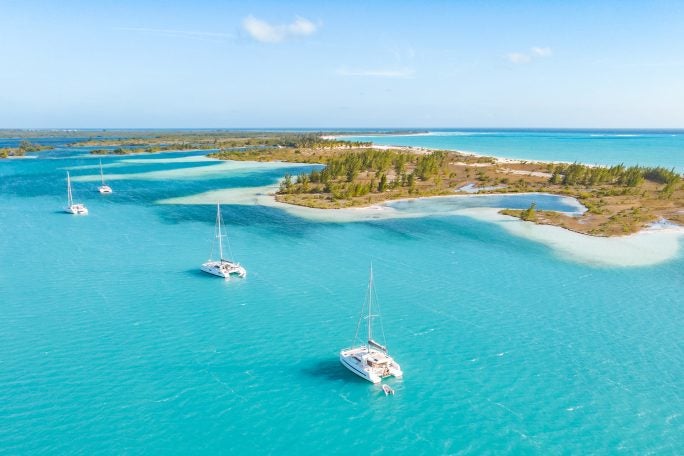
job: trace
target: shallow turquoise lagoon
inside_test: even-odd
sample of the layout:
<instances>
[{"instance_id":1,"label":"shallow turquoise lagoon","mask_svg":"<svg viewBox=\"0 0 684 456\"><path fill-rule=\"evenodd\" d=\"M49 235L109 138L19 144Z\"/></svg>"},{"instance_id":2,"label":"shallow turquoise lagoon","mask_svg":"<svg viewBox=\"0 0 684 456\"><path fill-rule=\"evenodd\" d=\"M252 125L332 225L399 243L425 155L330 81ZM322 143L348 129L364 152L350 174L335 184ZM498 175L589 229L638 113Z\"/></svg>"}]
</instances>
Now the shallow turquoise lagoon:
<instances>
[{"instance_id":1,"label":"shallow turquoise lagoon","mask_svg":"<svg viewBox=\"0 0 684 456\"><path fill-rule=\"evenodd\" d=\"M101 197L95 190L97 182L75 181L75 197L88 205L91 215L76 218L59 212L65 201L64 172L68 167L77 178L97 173L97 160L85 157L0 161L0 403L0 452L11 454L195 454L199 453L244 454L436 454L681 453L684 448L684 300L684 259L681 255L652 267L598 267L562 259L546 246L508 233L496 225L461 216L438 214L428 217L345 223L312 222L273 207L228 205L223 208L234 256L250 271L246 279L226 282L198 272L209 253L215 208L209 205L159 205L156 201L215 189L268 185L292 169L237 170L189 179L149 179L145 173L211 164L162 160L194 156L189 153L103 158L106 173L126 174L128 178L111 181L115 194ZM397 395L387 398L379 388L356 377L338 364L338 351L352 341L372 259L389 348L406 373L403 381L389 380ZM539 206L564 209L563 200L547 198ZM398 210L411 210L411 203L399 203ZM511 202L525 208L528 199Z\"/></svg>"},{"instance_id":2,"label":"shallow turquoise lagoon","mask_svg":"<svg viewBox=\"0 0 684 456\"><path fill-rule=\"evenodd\" d=\"M466 151L484 155L515 159L574 162L605 165L620 165L663 166L669 169L673 167L680 172L684 172L684 130L657 131L653 130L640 131L624 130L480 130L440 130L423 134L407 135L398 135L362 136L349 138L354 140L369 141L382 145L395 145Z\"/></svg>"}]
</instances>

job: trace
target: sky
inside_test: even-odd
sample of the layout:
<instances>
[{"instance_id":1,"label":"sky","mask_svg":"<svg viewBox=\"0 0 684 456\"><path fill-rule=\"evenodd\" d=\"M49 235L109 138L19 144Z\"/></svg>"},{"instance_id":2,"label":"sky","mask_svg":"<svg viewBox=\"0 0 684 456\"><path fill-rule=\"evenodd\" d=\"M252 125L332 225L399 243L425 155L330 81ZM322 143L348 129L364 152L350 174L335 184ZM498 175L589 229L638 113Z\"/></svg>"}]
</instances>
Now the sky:
<instances>
[{"instance_id":1,"label":"sky","mask_svg":"<svg viewBox=\"0 0 684 456\"><path fill-rule=\"evenodd\" d=\"M216 1L12 1L0 0L0 128L437 128L441 127L602 128L684 128L684 1L582 1L475 0L471 1Z\"/></svg>"}]
</instances>

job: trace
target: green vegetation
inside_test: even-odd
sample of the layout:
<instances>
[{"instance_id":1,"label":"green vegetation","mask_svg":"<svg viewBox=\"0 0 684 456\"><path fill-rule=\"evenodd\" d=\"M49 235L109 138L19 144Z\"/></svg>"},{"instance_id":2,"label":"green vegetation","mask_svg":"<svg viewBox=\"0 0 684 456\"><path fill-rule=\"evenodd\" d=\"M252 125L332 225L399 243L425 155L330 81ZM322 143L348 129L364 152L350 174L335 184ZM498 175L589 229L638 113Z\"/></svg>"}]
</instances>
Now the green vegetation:
<instances>
[{"instance_id":1,"label":"green vegetation","mask_svg":"<svg viewBox=\"0 0 684 456\"><path fill-rule=\"evenodd\" d=\"M621 165L610 167L595 167L578 164L549 164L530 162L514 162L500 163L490 157L473 157L453 152L435 151L431 153L403 148L387 149L370 149L363 147L298 149L284 147L280 148L257 148L244 151L226 151L211 155L217 158L237 160L282 161L325 164L325 168L297 176L287 176L276 194L276 199L282 202L318 208L337 208L375 204L392 199L451 194L465 184L477 184L480 193L541 192L574 197L588 208L582 216L572 216L562 213L537 210L536 205L524 210L506 210L501 212L538 223L556 225L582 233L605 236L631 233L660 218L684 224L684 190L681 176L667 168L627 167Z\"/></svg>"},{"instance_id":2,"label":"green vegetation","mask_svg":"<svg viewBox=\"0 0 684 456\"><path fill-rule=\"evenodd\" d=\"M529 221L536 221L536 203L532 202L528 209L525 210L521 212L520 217L522 220Z\"/></svg>"},{"instance_id":3,"label":"green vegetation","mask_svg":"<svg viewBox=\"0 0 684 456\"><path fill-rule=\"evenodd\" d=\"M554 184L575 185L584 185L591 186L603 184L615 184L630 187L636 187L642 184L645 179L662 184L670 183L675 184L680 180L680 176L673 169L669 170L662 167L642 167L638 166L626 167L622 164L609 167L603 167L597 166L593 167L577 163L571 164L559 164L554 167L549 182Z\"/></svg>"},{"instance_id":4,"label":"green vegetation","mask_svg":"<svg viewBox=\"0 0 684 456\"><path fill-rule=\"evenodd\" d=\"M595 167L578 164L552 164L529 162L500 162L490 157L475 157L454 152L404 148L372 149L369 143L338 140L312 133L209 130L203 131L136 131L105 130L89 131L20 132L12 137L72 137L78 140L72 147L88 147L92 154L123 154L189 150L211 150L210 157L226 160L281 161L318 164L310 173L285 177L275 197L282 202L320 208L337 208L381 203L390 199L452 194L467 183L484 193L542 192L573 197L586 206L587 210L582 216L538 210L534 204L524 210L507 210L503 212L535 223L550 224L593 235L617 235L637 231L650 222L662 218L684 225L684 188L682 176L671 169L660 167L623 166ZM0 157L23 154L48 148L25 141L16 147L0 149Z\"/></svg>"},{"instance_id":5,"label":"green vegetation","mask_svg":"<svg viewBox=\"0 0 684 456\"><path fill-rule=\"evenodd\" d=\"M449 188L447 163L448 153L439 151L424 155L413 154L394 150L358 149L359 150L340 152L327 158L325 168L297 176L294 182L291 176L286 176L281 185L278 193L283 201L305 200L314 207L343 207L376 201L405 197L411 195L436 195L450 192ZM292 197L306 194L307 196ZM360 197L367 197L361 201Z\"/></svg>"},{"instance_id":6,"label":"green vegetation","mask_svg":"<svg viewBox=\"0 0 684 456\"><path fill-rule=\"evenodd\" d=\"M45 146L32 143L27 140L22 140L18 147L14 148L10 147L0 149L0 158L7 158L10 156L23 156L27 153L53 149L51 146Z\"/></svg>"},{"instance_id":7,"label":"green vegetation","mask_svg":"<svg viewBox=\"0 0 684 456\"><path fill-rule=\"evenodd\" d=\"M530 206L526 210L504 209L499 212L506 215L513 216L525 221L538 222L538 212L536 209L536 203L532 202ZM549 211L541 212L546 215L559 215L556 213L549 213ZM557 220L557 218L554 219Z\"/></svg>"},{"instance_id":8,"label":"green vegetation","mask_svg":"<svg viewBox=\"0 0 684 456\"><path fill-rule=\"evenodd\" d=\"M665 218L674 222L684 224L684 188L681 175L677 174L674 170L661 167L642 167L638 166L626 167L622 165L607 167L592 167L575 163L571 164L546 165L550 175L546 182L531 185L535 191L571 196L580 201L588 210L580 217L573 217L547 211L536 212L534 222L561 226L579 232L596 235L615 235L628 234L639 230L651 222L661 218ZM524 219L529 219L530 212L507 210L501 212Z\"/></svg>"},{"instance_id":9,"label":"green vegetation","mask_svg":"<svg viewBox=\"0 0 684 456\"><path fill-rule=\"evenodd\" d=\"M126 147L128 148L119 147L112 149L94 149L90 151L90 154L97 155L124 155L142 153L152 153L166 151L173 151L198 150L207 149L204 147L198 147L192 144L184 143L177 143L177 144L146 146Z\"/></svg>"},{"instance_id":10,"label":"green vegetation","mask_svg":"<svg viewBox=\"0 0 684 456\"><path fill-rule=\"evenodd\" d=\"M213 132L180 134L176 132L149 137L112 139L96 139L73 144L79 147L89 146L99 147L90 152L96 154L121 154L148 153L164 151L189 150L219 150L219 154L241 153L240 148L257 149L262 148L285 149L323 149L350 148L368 146L368 143L346 141L322 138L319 134L307 133L298 134L277 132L270 133L242 132L231 132L219 133ZM101 146L116 147L113 149L105 149Z\"/></svg>"}]
</instances>

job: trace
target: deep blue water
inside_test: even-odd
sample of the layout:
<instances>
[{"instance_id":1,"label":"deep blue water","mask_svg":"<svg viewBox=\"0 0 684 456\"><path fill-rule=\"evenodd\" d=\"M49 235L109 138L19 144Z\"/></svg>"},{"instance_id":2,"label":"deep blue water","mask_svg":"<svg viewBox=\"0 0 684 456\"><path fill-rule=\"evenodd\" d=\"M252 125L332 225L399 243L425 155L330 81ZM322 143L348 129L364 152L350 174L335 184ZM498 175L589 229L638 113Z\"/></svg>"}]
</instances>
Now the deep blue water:
<instances>
[{"instance_id":1,"label":"deep blue water","mask_svg":"<svg viewBox=\"0 0 684 456\"><path fill-rule=\"evenodd\" d=\"M64 172L68 167L76 177L98 172L81 166L97 164L97 160L65 151L44 158L0 161L0 378L0 451L9 454L185 454L208 453L251 454L440 454L444 453L581 454L680 454L684 449L684 301L684 257L648 268L598 268L561 259L544 245L510 235L496 225L452 215L353 223L315 223L271 207L227 205L223 208L233 252L249 271L247 279L226 282L198 272L209 253L215 208L210 205L160 205L157 200L216 189L259 186L275 182L286 170L233 171L217 178L149 180L144 173L207 165L190 162L163 163L156 160L198 155L194 153L137 156L145 163L128 162L133 157L104 157L105 173L132 174L131 178L113 181L114 195L99 196L93 182L74 182L75 197L88 205L91 215L76 218L59 212L65 203ZM344 370L336 354L352 340L372 259L389 347L406 372L403 381L389 380L397 395L386 398L380 389ZM539 207L564 208L562 201L548 196ZM401 210L411 210L411 203L394 203Z\"/></svg>"}]
</instances>

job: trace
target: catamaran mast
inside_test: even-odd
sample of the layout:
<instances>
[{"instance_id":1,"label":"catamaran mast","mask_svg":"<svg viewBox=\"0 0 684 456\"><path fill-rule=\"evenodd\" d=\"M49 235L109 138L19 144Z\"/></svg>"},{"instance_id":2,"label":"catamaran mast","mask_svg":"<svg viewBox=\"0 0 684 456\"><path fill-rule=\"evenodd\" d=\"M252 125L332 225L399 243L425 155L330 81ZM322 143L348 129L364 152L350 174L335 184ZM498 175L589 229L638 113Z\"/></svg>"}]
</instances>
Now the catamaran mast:
<instances>
[{"instance_id":1,"label":"catamaran mast","mask_svg":"<svg viewBox=\"0 0 684 456\"><path fill-rule=\"evenodd\" d=\"M73 205L72 190L71 191L70 176L68 170L67 172L67 176L68 194L68 206L72 206Z\"/></svg>"},{"instance_id":2,"label":"catamaran mast","mask_svg":"<svg viewBox=\"0 0 684 456\"><path fill-rule=\"evenodd\" d=\"M100 166L101 182L103 187L105 184L103 174L103 172L102 163L100 159Z\"/></svg>"},{"instance_id":3,"label":"catamaran mast","mask_svg":"<svg viewBox=\"0 0 684 456\"><path fill-rule=\"evenodd\" d=\"M222 242L221 223L220 204L221 203L217 203L217 236L219 241L219 245L220 261L224 260L223 259Z\"/></svg>"},{"instance_id":4,"label":"catamaran mast","mask_svg":"<svg viewBox=\"0 0 684 456\"><path fill-rule=\"evenodd\" d=\"M370 344L372 340L372 301L373 279L373 273L372 264L371 262L369 283L368 292L368 338L369 350L370 348Z\"/></svg>"}]
</instances>

